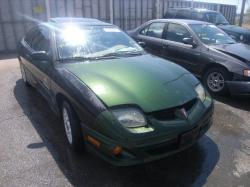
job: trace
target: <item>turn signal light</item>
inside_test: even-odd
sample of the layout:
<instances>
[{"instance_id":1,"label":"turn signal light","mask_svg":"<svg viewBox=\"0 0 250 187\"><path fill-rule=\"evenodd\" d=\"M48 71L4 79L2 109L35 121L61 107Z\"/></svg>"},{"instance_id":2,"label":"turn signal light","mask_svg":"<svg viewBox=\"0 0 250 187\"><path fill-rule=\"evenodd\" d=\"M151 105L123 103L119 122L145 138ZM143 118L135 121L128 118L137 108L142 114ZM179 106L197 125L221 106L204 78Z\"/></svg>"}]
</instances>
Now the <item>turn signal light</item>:
<instances>
[{"instance_id":1,"label":"turn signal light","mask_svg":"<svg viewBox=\"0 0 250 187\"><path fill-rule=\"evenodd\" d=\"M120 146L116 146L112 151L112 152L115 156L119 155L122 151L122 147Z\"/></svg>"},{"instance_id":2,"label":"turn signal light","mask_svg":"<svg viewBox=\"0 0 250 187\"><path fill-rule=\"evenodd\" d=\"M247 77L250 77L250 70L244 70L243 75Z\"/></svg>"},{"instance_id":3,"label":"turn signal light","mask_svg":"<svg viewBox=\"0 0 250 187\"><path fill-rule=\"evenodd\" d=\"M89 142L97 147L100 147L101 143L97 140L94 138L90 136L87 136L87 139Z\"/></svg>"}]
</instances>

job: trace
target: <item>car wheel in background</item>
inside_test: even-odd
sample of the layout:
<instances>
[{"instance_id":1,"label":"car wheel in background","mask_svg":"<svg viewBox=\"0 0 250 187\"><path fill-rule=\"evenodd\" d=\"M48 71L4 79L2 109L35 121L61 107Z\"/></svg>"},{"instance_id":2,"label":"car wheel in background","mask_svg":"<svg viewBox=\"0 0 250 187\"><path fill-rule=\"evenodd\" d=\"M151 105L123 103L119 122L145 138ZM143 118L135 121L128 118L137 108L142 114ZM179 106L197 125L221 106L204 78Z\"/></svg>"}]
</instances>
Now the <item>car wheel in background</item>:
<instances>
[{"instance_id":1,"label":"car wheel in background","mask_svg":"<svg viewBox=\"0 0 250 187\"><path fill-rule=\"evenodd\" d=\"M63 101L61 112L62 112L62 118L64 126L65 134L68 142L70 146L75 152L79 152L83 149L84 141L82 133L79 119L71 105L66 101Z\"/></svg>"},{"instance_id":2,"label":"car wheel in background","mask_svg":"<svg viewBox=\"0 0 250 187\"><path fill-rule=\"evenodd\" d=\"M226 83L229 79L229 73L223 68L217 67L219 68L212 68L205 72L205 74L203 78L203 83L209 91L213 93L218 94L224 95L228 93L228 89Z\"/></svg>"}]
</instances>

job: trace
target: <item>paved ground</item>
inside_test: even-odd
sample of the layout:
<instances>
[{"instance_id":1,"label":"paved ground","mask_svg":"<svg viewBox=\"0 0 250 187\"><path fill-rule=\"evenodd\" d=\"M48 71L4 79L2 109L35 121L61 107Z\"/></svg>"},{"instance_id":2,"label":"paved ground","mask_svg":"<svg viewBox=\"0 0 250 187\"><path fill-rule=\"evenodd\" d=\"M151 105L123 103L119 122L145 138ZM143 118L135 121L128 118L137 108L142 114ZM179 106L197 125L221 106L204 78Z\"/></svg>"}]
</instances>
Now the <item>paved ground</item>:
<instances>
[{"instance_id":1,"label":"paved ground","mask_svg":"<svg viewBox=\"0 0 250 187\"><path fill-rule=\"evenodd\" d=\"M42 97L33 89L29 89L25 87L21 78L19 67L16 59L0 60L0 178L0 186L42 186L46 185L55 186L146 186L223 186L227 187L234 186L250 186L250 99L234 98L218 98L215 107L214 125L206 135L192 148L177 155L169 157L163 160L144 165L131 167L114 167L90 154L74 155L65 145L65 139L62 126L59 120L55 117Z\"/></svg>"}]
</instances>

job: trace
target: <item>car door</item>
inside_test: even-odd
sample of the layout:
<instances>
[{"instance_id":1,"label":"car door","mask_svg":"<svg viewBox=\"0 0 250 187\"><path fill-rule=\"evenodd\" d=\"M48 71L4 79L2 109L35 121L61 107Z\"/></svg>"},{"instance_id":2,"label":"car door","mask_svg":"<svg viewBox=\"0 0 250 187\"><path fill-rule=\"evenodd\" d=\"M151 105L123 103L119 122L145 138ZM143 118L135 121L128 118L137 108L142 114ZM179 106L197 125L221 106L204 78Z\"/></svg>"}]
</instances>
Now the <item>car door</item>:
<instances>
[{"instance_id":1,"label":"car door","mask_svg":"<svg viewBox=\"0 0 250 187\"><path fill-rule=\"evenodd\" d=\"M37 60L31 57L33 56L31 54L30 63L33 69L34 75L37 81L37 88L45 98L49 100L51 99L51 95L50 90L51 80L50 78L53 73L53 64L52 60ZM31 43L32 52L44 52L50 56L52 55L51 45L51 41L50 32L48 28L44 26L39 26L39 28L36 34Z\"/></svg>"},{"instance_id":2,"label":"car door","mask_svg":"<svg viewBox=\"0 0 250 187\"><path fill-rule=\"evenodd\" d=\"M199 70L198 67L201 55L199 46L195 46L187 44L184 44L183 39L185 38L189 38L193 39L194 38L190 31L183 25L175 23L169 23L164 34L163 39L164 39L162 44L163 46L162 55L163 57L172 61L182 66L188 70L195 74L197 74Z\"/></svg>"},{"instance_id":3,"label":"car door","mask_svg":"<svg viewBox=\"0 0 250 187\"><path fill-rule=\"evenodd\" d=\"M35 28L31 29L19 43L18 46L18 55L20 63L25 67L25 70L26 76L30 83L35 87L37 82L35 77L34 76L36 70L32 64L31 55L33 51L33 50L31 47L31 43L33 39L37 34L38 30L36 26Z\"/></svg>"},{"instance_id":4,"label":"car door","mask_svg":"<svg viewBox=\"0 0 250 187\"><path fill-rule=\"evenodd\" d=\"M162 37L163 33L166 23L162 22L154 22L146 26L141 30L139 32L137 37L137 41L140 42L144 42L145 44L145 50L152 54L157 55L161 55L162 47Z\"/></svg>"}]
</instances>

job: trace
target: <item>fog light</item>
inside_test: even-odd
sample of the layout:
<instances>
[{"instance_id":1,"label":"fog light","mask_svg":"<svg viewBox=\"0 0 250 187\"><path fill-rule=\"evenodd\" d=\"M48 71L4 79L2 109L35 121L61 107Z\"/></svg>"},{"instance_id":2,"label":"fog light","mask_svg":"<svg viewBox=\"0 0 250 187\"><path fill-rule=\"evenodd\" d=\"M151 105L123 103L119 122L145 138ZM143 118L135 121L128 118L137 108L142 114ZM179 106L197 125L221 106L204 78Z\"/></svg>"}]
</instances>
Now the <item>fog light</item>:
<instances>
[{"instance_id":1,"label":"fog light","mask_svg":"<svg viewBox=\"0 0 250 187\"><path fill-rule=\"evenodd\" d=\"M244 70L243 75L247 77L250 77L250 70Z\"/></svg>"},{"instance_id":2,"label":"fog light","mask_svg":"<svg viewBox=\"0 0 250 187\"><path fill-rule=\"evenodd\" d=\"M112 152L115 156L119 155L122 151L122 147L120 146L116 146L112 151Z\"/></svg>"}]
</instances>

